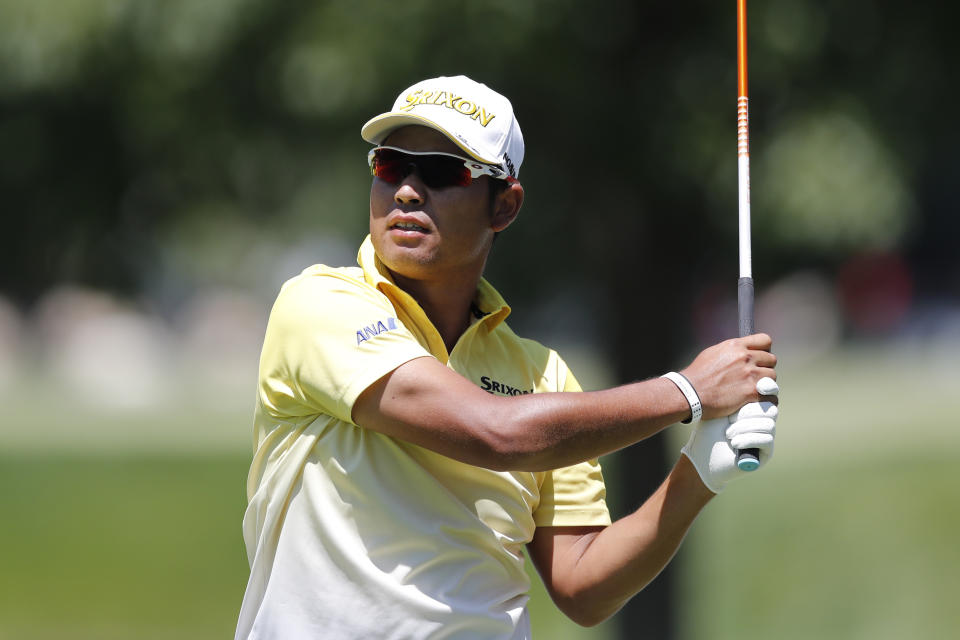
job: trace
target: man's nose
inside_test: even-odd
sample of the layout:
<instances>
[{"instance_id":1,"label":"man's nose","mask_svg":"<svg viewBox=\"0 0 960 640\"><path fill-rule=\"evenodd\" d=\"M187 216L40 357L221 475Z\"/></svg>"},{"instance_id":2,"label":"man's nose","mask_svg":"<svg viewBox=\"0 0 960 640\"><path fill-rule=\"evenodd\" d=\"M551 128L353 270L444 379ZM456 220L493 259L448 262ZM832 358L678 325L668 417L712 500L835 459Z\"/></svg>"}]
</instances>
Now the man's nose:
<instances>
[{"instance_id":1,"label":"man's nose","mask_svg":"<svg viewBox=\"0 0 960 640\"><path fill-rule=\"evenodd\" d=\"M410 171L405 177L396 190L394 198L395 202L400 205L422 205L425 201L425 186L416 171Z\"/></svg>"}]
</instances>

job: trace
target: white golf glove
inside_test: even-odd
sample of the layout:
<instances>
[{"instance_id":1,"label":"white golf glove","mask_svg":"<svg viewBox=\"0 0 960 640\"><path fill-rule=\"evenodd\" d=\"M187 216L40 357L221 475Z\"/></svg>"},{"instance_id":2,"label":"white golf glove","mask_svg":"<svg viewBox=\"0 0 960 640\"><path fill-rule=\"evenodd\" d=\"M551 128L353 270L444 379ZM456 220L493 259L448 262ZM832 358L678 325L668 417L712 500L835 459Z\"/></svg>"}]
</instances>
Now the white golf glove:
<instances>
[{"instance_id":1,"label":"white golf glove","mask_svg":"<svg viewBox=\"0 0 960 640\"><path fill-rule=\"evenodd\" d=\"M694 465L705 485L714 493L720 493L729 481L749 473L738 468L736 460L738 450L755 448L759 450L759 463L762 468L773 455L776 422L778 415L778 406L769 400L746 404L737 413L730 416L703 421L696 425L689 440L681 451ZM777 396L780 390L775 380L763 377L757 384L758 392L762 395Z\"/></svg>"}]
</instances>

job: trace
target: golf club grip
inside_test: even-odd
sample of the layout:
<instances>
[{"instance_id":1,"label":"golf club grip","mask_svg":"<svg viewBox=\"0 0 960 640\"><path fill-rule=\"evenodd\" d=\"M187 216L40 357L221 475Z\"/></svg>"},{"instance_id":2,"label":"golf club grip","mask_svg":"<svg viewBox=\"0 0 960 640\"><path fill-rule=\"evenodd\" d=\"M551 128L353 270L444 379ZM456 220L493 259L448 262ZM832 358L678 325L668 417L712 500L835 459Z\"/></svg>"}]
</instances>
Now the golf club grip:
<instances>
[{"instance_id":1,"label":"golf club grip","mask_svg":"<svg viewBox=\"0 0 960 640\"><path fill-rule=\"evenodd\" d=\"M738 281L738 307L739 329L739 336L743 337L754 334L754 286L752 277L741 277Z\"/></svg>"},{"instance_id":2,"label":"golf club grip","mask_svg":"<svg viewBox=\"0 0 960 640\"><path fill-rule=\"evenodd\" d=\"M739 332L740 338L754 334L754 286L752 277L741 277L738 281L738 304ZM745 471L755 470L759 465L759 449L752 448L737 451L737 467Z\"/></svg>"}]
</instances>

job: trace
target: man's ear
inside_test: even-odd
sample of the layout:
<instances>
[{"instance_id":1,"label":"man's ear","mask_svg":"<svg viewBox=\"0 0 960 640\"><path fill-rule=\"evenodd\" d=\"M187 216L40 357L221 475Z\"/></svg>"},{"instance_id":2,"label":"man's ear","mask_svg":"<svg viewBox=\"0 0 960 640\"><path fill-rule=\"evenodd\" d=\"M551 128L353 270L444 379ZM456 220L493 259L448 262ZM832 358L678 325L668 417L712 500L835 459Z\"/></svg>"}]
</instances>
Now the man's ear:
<instances>
[{"instance_id":1,"label":"man's ear","mask_svg":"<svg viewBox=\"0 0 960 640\"><path fill-rule=\"evenodd\" d=\"M492 218L491 227L495 232L499 232L507 228L516 218L522 205L524 197L524 191L522 185L518 182L512 182L508 188L496 194L492 209L493 213Z\"/></svg>"}]
</instances>

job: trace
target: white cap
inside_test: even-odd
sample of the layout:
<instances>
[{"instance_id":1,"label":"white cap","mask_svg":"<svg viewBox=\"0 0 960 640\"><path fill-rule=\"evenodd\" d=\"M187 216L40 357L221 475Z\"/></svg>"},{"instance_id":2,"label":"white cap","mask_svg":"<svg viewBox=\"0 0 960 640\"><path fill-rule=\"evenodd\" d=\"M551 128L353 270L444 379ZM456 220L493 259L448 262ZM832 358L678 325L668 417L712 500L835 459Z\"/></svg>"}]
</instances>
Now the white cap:
<instances>
[{"instance_id":1,"label":"white cap","mask_svg":"<svg viewBox=\"0 0 960 640\"><path fill-rule=\"evenodd\" d=\"M440 77L418 82L399 95L391 110L368 121L361 130L362 138L373 144L381 144L390 133L403 126L418 125L429 127L441 132L473 158L486 164L496 165L516 179L524 154L523 137L509 100L485 85L462 76Z\"/></svg>"}]
</instances>

